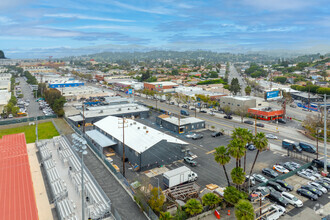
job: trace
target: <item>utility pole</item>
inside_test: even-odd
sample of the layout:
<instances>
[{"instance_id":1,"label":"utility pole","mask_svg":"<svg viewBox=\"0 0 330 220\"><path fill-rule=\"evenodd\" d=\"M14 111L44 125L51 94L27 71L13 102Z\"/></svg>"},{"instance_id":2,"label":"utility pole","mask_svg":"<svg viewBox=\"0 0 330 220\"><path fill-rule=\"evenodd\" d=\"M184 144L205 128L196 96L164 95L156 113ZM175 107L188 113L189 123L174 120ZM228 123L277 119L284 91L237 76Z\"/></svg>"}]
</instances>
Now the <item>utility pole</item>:
<instances>
[{"instance_id":1,"label":"utility pole","mask_svg":"<svg viewBox=\"0 0 330 220\"><path fill-rule=\"evenodd\" d=\"M328 175L327 168L327 145L326 147L327 141L327 105L326 94L324 94L324 174Z\"/></svg>"},{"instance_id":2,"label":"utility pole","mask_svg":"<svg viewBox=\"0 0 330 220\"><path fill-rule=\"evenodd\" d=\"M318 148L318 137L319 133L319 129L317 126L316 131L316 138L317 142L316 146L317 150L316 155L317 153L316 157L317 155L316 159L318 159L318 153L319 155Z\"/></svg>"},{"instance_id":3,"label":"utility pole","mask_svg":"<svg viewBox=\"0 0 330 220\"><path fill-rule=\"evenodd\" d=\"M119 117L118 122L118 127L121 128L120 126L121 124L122 122L123 133L123 138L122 142L123 150L123 159L122 157L123 163L122 174L125 178L125 122L126 124L125 119L123 116L122 121L121 123L121 119Z\"/></svg>"},{"instance_id":4,"label":"utility pole","mask_svg":"<svg viewBox=\"0 0 330 220\"><path fill-rule=\"evenodd\" d=\"M308 93L308 111L310 111L310 86L307 88L309 88Z\"/></svg>"},{"instance_id":5,"label":"utility pole","mask_svg":"<svg viewBox=\"0 0 330 220\"><path fill-rule=\"evenodd\" d=\"M178 132L180 135L180 118L181 116L179 111L178 122Z\"/></svg>"},{"instance_id":6,"label":"utility pole","mask_svg":"<svg viewBox=\"0 0 330 220\"><path fill-rule=\"evenodd\" d=\"M82 107L83 105L83 133L85 133L85 104L83 103Z\"/></svg>"},{"instance_id":7,"label":"utility pole","mask_svg":"<svg viewBox=\"0 0 330 220\"><path fill-rule=\"evenodd\" d=\"M256 127L257 121L257 115L255 113L255 137L257 134L257 125Z\"/></svg>"}]
</instances>

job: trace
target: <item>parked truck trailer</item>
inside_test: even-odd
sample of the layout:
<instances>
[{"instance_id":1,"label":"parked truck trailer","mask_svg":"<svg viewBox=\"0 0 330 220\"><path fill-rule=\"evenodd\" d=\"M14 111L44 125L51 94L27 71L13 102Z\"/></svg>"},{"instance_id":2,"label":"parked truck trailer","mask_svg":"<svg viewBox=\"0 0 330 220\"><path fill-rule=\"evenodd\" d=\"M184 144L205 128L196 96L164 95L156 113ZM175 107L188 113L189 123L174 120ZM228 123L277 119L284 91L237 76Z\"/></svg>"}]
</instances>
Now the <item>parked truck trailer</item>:
<instances>
[{"instance_id":1,"label":"parked truck trailer","mask_svg":"<svg viewBox=\"0 0 330 220\"><path fill-rule=\"evenodd\" d=\"M198 177L198 175L189 168L185 166L184 166L168 171L163 174L163 182L166 187L170 188L174 186L182 184L188 182L196 181Z\"/></svg>"}]
</instances>

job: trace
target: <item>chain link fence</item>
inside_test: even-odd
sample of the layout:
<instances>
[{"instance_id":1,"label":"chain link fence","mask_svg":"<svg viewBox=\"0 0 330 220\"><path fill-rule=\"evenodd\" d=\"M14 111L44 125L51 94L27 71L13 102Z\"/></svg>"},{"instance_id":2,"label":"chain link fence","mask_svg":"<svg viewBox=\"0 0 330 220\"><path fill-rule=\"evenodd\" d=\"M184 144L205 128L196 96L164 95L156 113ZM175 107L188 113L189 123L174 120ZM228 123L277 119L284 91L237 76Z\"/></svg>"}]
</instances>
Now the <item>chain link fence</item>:
<instances>
[{"instance_id":1,"label":"chain link fence","mask_svg":"<svg viewBox=\"0 0 330 220\"><path fill-rule=\"evenodd\" d=\"M26 117L22 118L18 118L10 120L4 120L0 121L0 125L5 125L21 123L26 122L34 122L36 119L36 117ZM57 118L57 115L53 114L55 115L51 115L45 116L47 115L41 116L37 116L37 120L42 120L54 118Z\"/></svg>"}]
</instances>

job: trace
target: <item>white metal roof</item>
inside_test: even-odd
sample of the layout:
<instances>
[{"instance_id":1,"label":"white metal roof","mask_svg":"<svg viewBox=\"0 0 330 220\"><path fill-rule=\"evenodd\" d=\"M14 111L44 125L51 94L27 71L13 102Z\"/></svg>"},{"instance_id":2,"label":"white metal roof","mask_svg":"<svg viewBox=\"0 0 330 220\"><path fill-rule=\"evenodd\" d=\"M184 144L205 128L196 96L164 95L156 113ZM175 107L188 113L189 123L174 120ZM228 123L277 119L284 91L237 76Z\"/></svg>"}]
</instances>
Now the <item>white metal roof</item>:
<instances>
[{"instance_id":1,"label":"white metal roof","mask_svg":"<svg viewBox=\"0 0 330 220\"><path fill-rule=\"evenodd\" d=\"M186 118L180 118L180 126L189 124L193 123L197 123L204 122L206 121L193 117L188 117ZM170 116L172 117L163 118L161 119L167 121L173 124L178 125L178 118L176 117Z\"/></svg>"},{"instance_id":2,"label":"white metal roof","mask_svg":"<svg viewBox=\"0 0 330 220\"><path fill-rule=\"evenodd\" d=\"M109 138L100 132L96 130L89 130L91 131L86 131L86 134L92 139L99 145L102 147L106 147L116 145L117 143L113 141Z\"/></svg>"},{"instance_id":3,"label":"white metal roof","mask_svg":"<svg viewBox=\"0 0 330 220\"><path fill-rule=\"evenodd\" d=\"M125 126L125 145L137 152L141 153L163 140L166 140L167 142L180 144L184 145L189 144L185 142L152 128L131 119L126 119ZM95 123L94 125L99 128L106 132L118 140L123 141L123 120L124 119L112 116L109 116Z\"/></svg>"},{"instance_id":4,"label":"white metal roof","mask_svg":"<svg viewBox=\"0 0 330 220\"><path fill-rule=\"evenodd\" d=\"M147 84L150 84L155 85L170 86L178 86L178 84L173 82L168 81L165 81L161 82L152 82Z\"/></svg>"},{"instance_id":5,"label":"white metal roof","mask_svg":"<svg viewBox=\"0 0 330 220\"><path fill-rule=\"evenodd\" d=\"M147 108L141 105L131 106L130 104L128 105L118 105L112 106L106 109L94 110L85 111L84 116L85 114L85 118L97 117L101 116L114 115L120 115L129 113L142 112L149 111L149 108Z\"/></svg>"}]
</instances>

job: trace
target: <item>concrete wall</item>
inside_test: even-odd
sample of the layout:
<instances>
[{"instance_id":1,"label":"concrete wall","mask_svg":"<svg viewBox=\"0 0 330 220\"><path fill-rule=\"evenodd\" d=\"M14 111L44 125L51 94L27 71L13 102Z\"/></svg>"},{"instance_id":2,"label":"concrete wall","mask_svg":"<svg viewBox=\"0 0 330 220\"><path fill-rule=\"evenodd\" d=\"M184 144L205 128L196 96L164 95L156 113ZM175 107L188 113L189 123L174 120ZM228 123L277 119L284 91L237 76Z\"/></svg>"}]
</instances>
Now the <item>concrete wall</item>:
<instances>
[{"instance_id":1,"label":"concrete wall","mask_svg":"<svg viewBox=\"0 0 330 220\"><path fill-rule=\"evenodd\" d=\"M253 108L257 107L256 104L256 99L243 99L237 98L230 96L222 96L224 97L220 97L220 106L222 109L226 106L229 106L232 112L234 112L243 107L248 108Z\"/></svg>"}]
</instances>

